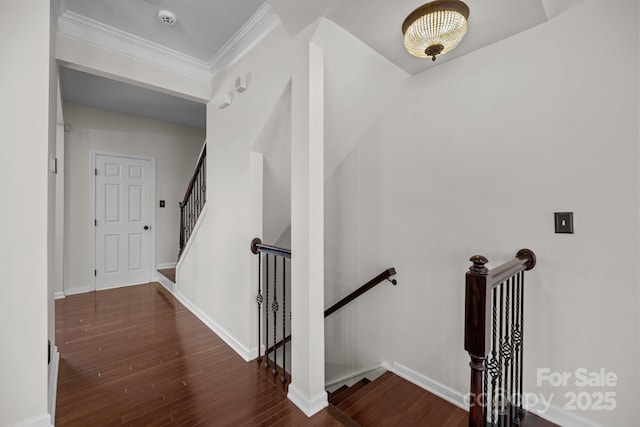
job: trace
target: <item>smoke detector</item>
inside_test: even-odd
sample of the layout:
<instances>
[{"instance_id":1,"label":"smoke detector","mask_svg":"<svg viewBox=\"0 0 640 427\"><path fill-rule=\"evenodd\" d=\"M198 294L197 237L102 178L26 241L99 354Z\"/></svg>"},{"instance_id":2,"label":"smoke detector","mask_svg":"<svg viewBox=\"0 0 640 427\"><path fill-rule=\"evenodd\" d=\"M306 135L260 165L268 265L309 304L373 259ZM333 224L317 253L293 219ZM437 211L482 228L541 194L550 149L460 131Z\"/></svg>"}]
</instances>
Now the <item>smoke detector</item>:
<instances>
[{"instance_id":1,"label":"smoke detector","mask_svg":"<svg viewBox=\"0 0 640 427\"><path fill-rule=\"evenodd\" d=\"M176 21L176 17L175 14L170 11L166 10L161 10L158 12L158 16L161 21L162 22L170 26L174 25Z\"/></svg>"}]
</instances>

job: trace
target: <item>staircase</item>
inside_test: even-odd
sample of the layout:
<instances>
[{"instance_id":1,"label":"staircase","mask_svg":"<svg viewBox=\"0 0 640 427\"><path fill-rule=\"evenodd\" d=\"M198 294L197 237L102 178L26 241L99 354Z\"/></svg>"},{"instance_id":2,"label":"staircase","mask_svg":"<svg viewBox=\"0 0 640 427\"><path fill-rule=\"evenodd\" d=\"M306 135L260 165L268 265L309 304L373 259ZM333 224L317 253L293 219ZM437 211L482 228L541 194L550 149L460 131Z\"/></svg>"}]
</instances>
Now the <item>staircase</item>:
<instances>
[{"instance_id":1,"label":"staircase","mask_svg":"<svg viewBox=\"0 0 640 427\"><path fill-rule=\"evenodd\" d=\"M364 379L349 387L344 386L329 394L329 411L338 421L347 426L362 426L366 425L389 426L422 426L445 427L468 427L468 413L463 410L390 372L386 372L374 381Z\"/></svg>"},{"instance_id":2,"label":"staircase","mask_svg":"<svg viewBox=\"0 0 640 427\"><path fill-rule=\"evenodd\" d=\"M366 426L413 426L436 427L469 427L469 421L468 412L390 372L386 372L372 382L366 378L349 387L343 386L329 394L329 405L328 412L338 421L345 426L349 427ZM521 427L559 427L554 424L527 412L521 419Z\"/></svg>"}]
</instances>

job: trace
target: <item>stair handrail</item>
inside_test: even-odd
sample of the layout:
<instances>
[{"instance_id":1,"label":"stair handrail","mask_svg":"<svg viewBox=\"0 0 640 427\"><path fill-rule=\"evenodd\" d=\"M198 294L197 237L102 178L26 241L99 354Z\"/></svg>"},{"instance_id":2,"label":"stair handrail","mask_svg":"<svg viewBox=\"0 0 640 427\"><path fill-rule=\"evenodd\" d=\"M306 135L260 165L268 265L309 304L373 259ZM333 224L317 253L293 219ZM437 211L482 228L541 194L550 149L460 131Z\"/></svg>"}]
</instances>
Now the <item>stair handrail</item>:
<instances>
[{"instance_id":1,"label":"stair handrail","mask_svg":"<svg viewBox=\"0 0 640 427\"><path fill-rule=\"evenodd\" d=\"M386 280L393 284L394 286L397 285L397 280L389 278L397 273L394 267L387 269L373 278L345 297L324 311L324 317L326 318L341 308L350 303L382 282Z\"/></svg>"},{"instance_id":2,"label":"stair handrail","mask_svg":"<svg viewBox=\"0 0 640 427\"><path fill-rule=\"evenodd\" d=\"M494 396L488 396L488 380L485 375L492 375L493 382L497 376L502 374L498 371L511 361L511 352L508 360L502 357L503 348L516 353L513 364L517 364L516 384L511 394L507 393L507 397L515 396L519 398L522 394L522 343L524 303L524 272L533 269L537 263L534 252L528 249L520 249L512 260L490 270L485 265L490 261L485 257L477 254L469 259L473 264L466 273L465 288L465 323L464 348L469 353L471 370L469 420L469 427L483 427L494 424L495 413L492 406L488 410L488 405ZM505 328L506 340L500 337L501 345L496 349L496 322L502 323L504 314L501 306L499 314L495 308L498 301L497 292L500 287L500 299L507 295L506 319L515 324ZM520 417L523 413L522 400L511 403L511 417ZM509 313L509 297L513 297L512 313ZM497 363L502 366L495 365L497 352L499 354ZM493 395L495 389L495 382L491 387ZM511 382L514 377L512 364ZM488 361L490 350L494 351ZM506 282L506 290L502 288Z\"/></svg>"},{"instance_id":3,"label":"stair handrail","mask_svg":"<svg viewBox=\"0 0 640 427\"><path fill-rule=\"evenodd\" d=\"M289 249L268 245L262 244L260 238L254 238L251 243L251 251L253 254L264 253L287 258L291 258L291 250Z\"/></svg>"},{"instance_id":4,"label":"stair handrail","mask_svg":"<svg viewBox=\"0 0 640 427\"><path fill-rule=\"evenodd\" d=\"M179 202L180 212L180 221L179 256L181 255L187 243L199 216L206 202L206 141L197 160L195 168L182 201ZM192 198L195 186L199 196L195 202Z\"/></svg>"},{"instance_id":5,"label":"stair handrail","mask_svg":"<svg viewBox=\"0 0 640 427\"><path fill-rule=\"evenodd\" d=\"M291 335L287 335L284 339L282 339L267 349L266 354L270 354L271 353L275 350L282 347L282 346L291 341Z\"/></svg>"}]
</instances>

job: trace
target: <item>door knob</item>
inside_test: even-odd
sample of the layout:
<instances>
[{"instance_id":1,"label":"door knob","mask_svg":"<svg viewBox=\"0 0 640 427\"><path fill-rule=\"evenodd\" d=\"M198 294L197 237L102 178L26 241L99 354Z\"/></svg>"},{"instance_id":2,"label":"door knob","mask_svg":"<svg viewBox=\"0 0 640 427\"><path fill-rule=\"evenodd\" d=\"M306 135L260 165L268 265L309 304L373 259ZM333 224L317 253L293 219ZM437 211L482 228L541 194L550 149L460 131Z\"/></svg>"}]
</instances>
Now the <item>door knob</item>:
<instances>
[{"instance_id":1,"label":"door knob","mask_svg":"<svg viewBox=\"0 0 640 427\"><path fill-rule=\"evenodd\" d=\"M145 224L144 229L145 230L149 230L150 228L150 226L146 226Z\"/></svg>"}]
</instances>

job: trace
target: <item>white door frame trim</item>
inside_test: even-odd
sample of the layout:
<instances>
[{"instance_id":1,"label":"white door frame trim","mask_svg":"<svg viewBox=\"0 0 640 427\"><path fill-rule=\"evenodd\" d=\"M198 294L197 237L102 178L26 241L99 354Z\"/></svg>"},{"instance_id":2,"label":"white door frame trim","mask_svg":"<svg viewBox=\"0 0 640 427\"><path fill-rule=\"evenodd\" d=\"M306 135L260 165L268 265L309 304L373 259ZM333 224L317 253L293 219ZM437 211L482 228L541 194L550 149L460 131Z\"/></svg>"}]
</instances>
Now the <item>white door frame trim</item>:
<instances>
[{"instance_id":1,"label":"white door frame trim","mask_svg":"<svg viewBox=\"0 0 640 427\"><path fill-rule=\"evenodd\" d=\"M156 257L155 244L155 207L156 203L155 186L155 157L149 157L98 150L90 150L90 170L88 171L90 178L90 198L89 196L90 204L88 223L90 230L90 256L91 264L90 269L95 271L96 267L95 251L96 237L96 230L95 223L96 213L95 209L96 203L96 177L95 173L96 165L96 156L101 155L119 157L149 161L151 166L150 199L151 242L150 267L148 281L150 282L155 281L156 276L155 274ZM89 271L89 291L96 291L96 276Z\"/></svg>"}]
</instances>

